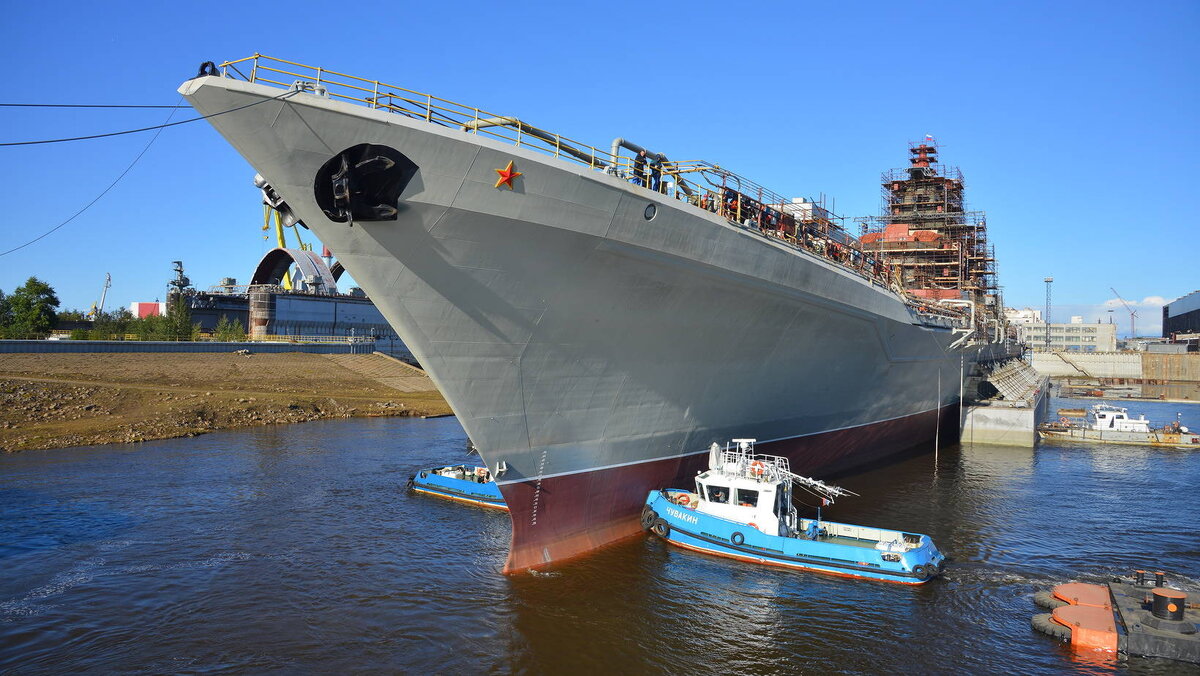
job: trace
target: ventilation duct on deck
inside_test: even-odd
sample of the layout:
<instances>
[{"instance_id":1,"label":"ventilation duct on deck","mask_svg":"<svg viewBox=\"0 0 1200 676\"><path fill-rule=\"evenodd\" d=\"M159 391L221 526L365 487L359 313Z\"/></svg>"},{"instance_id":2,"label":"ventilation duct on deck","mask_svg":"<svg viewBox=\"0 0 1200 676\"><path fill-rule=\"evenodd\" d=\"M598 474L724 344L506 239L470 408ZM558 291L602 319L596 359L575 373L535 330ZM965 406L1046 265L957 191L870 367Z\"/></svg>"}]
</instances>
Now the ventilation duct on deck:
<instances>
[{"instance_id":1,"label":"ventilation duct on deck","mask_svg":"<svg viewBox=\"0 0 1200 676\"><path fill-rule=\"evenodd\" d=\"M561 152L599 168L607 167L608 163L602 161L589 152L585 152L568 144L563 143L561 137L523 122L516 118L508 117L495 117L484 119L474 120L464 123L460 128L465 131L477 131L482 128L500 126L508 127L517 129L520 133L535 137L552 145Z\"/></svg>"},{"instance_id":2,"label":"ventilation duct on deck","mask_svg":"<svg viewBox=\"0 0 1200 676\"><path fill-rule=\"evenodd\" d=\"M652 165L656 165L662 168L669 168L671 164L668 158L663 153L655 153L648 150L639 145L620 137L618 137L613 140L611 148L611 153L614 160L618 155L620 149L624 148L632 152L636 155L644 151L646 154L648 163ZM679 187L686 195L691 196L693 193L689 185L677 173L672 175L676 181ZM663 173L670 173L668 170Z\"/></svg>"}]
</instances>

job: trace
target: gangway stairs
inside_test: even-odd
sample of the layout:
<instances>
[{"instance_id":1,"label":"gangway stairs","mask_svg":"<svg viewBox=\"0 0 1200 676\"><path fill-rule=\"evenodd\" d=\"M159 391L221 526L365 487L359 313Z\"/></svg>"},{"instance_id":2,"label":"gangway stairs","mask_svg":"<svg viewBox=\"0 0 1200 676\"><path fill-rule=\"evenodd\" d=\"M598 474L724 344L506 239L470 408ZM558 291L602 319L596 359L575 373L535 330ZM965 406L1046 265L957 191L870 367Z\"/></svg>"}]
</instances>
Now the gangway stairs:
<instances>
[{"instance_id":1,"label":"gangway stairs","mask_svg":"<svg viewBox=\"0 0 1200 676\"><path fill-rule=\"evenodd\" d=\"M1015 402L1026 402L1032 400L1043 385L1043 377L1027 363L1019 358L995 365L986 380L993 385L1000 394L1003 400Z\"/></svg>"}]
</instances>

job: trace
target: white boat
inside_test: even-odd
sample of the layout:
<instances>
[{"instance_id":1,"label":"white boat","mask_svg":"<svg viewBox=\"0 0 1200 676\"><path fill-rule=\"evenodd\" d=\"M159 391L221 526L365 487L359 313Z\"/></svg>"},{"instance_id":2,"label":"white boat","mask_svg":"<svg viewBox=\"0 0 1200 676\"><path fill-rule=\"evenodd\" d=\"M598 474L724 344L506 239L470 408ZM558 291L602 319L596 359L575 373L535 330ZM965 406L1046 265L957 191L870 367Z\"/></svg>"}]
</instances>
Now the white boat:
<instances>
[{"instance_id":1,"label":"white boat","mask_svg":"<svg viewBox=\"0 0 1200 676\"><path fill-rule=\"evenodd\" d=\"M1103 403L1091 406L1083 422L1075 422L1064 416L1056 422L1044 423L1037 428L1041 439L1062 440L1125 445L1141 445L1186 448L1200 448L1200 435L1194 434L1177 420L1158 428L1152 427L1151 422L1142 415L1136 418L1131 417L1126 408Z\"/></svg>"}]
</instances>

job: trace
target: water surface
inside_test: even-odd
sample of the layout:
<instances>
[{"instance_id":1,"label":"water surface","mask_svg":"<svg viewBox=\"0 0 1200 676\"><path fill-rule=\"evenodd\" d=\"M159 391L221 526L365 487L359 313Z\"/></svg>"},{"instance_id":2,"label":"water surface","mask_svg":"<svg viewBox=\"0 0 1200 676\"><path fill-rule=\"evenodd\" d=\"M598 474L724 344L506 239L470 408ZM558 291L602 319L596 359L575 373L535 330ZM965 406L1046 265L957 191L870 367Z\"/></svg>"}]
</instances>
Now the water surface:
<instances>
[{"instance_id":1,"label":"water surface","mask_svg":"<svg viewBox=\"0 0 1200 676\"><path fill-rule=\"evenodd\" d=\"M224 432L188 439L25 453L0 459L0 671L20 673L79 671L166 672L273 672L365 670L417 673L1081 673L1194 674L1195 668L1161 660L1080 655L1029 628L1033 592L1067 580L1101 582L1117 571L1164 568L1192 585L1200 584L1200 539L1194 526L1200 481L1200 451L1109 446L953 447L838 480L864 497L843 499L825 513L827 518L928 533L952 558L946 577L917 588L754 566L677 549L655 539L637 537L539 575L501 576L509 535L508 515L404 492L404 481L420 467L468 461L462 429L450 420L362 419ZM1182 410L1184 423L1200 429L1200 406L1135 402L1132 409L1162 422ZM1056 399L1053 408L1081 403Z\"/></svg>"}]
</instances>

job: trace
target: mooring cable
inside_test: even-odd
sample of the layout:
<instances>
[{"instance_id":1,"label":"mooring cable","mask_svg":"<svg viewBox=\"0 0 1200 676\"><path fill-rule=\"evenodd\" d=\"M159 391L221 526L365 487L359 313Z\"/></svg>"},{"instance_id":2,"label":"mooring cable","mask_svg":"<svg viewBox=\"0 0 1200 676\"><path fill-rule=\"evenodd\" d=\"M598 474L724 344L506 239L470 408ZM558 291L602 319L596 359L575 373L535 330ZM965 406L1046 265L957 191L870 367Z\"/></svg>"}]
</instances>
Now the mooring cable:
<instances>
[{"instance_id":1,"label":"mooring cable","mask_svg":"<svg viewBox=\"0 0 1200 676\"><path fill-rule=\"evenodd\" d=\"M127 175L146 153L157 139L165 128L208 118L243 109L273 100L278 100L297 92L289 91L278 96L216 113L174 123L170 122L177 109L185 106L173 106L166 123L143 129L119 132L121 134L133 133L137 131L156 130L154 135L128 166L117 176L115 180L98 195L78 211L62 222L38 236L20 245L0 253L0 257L10 254L26 247L42 239L63 227L84 213L109 192ZM23 145L21 144L2 144L6 145ZM82 138L97 138L95 137L79 137Z\"/></svg>"},{"instance_id":2,"label":"mooring cable","mask_svg":"<svg viewBox=\"0 0 1200 676\"><path fill-rule=\"evenodd\" d=\"M140 128L107 133L75 137L15 142L0 142L0 147L23 146L88 140L111 137L162 129L168 127L176 126L207 119L234 112L264 103L281 99L296 94L297 90L290 90L277 96L215 113L164 124Z\"/></svg>"},{"instance_id":3,"label":"mooring cable","mask_svg":"<svg viewBox=\"0 0 1200 676\"><path fill-rule=\"evenodd\" d=\"M116 104L54 104L32 103L0 103L0 107L21 108L79 108L102 109L159 109L178 108L189 107L185 104L167 105Z\"/></svg>"}]
</instances>

